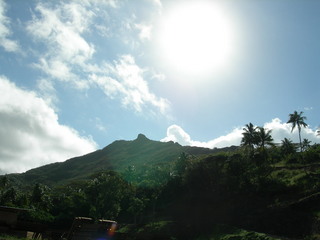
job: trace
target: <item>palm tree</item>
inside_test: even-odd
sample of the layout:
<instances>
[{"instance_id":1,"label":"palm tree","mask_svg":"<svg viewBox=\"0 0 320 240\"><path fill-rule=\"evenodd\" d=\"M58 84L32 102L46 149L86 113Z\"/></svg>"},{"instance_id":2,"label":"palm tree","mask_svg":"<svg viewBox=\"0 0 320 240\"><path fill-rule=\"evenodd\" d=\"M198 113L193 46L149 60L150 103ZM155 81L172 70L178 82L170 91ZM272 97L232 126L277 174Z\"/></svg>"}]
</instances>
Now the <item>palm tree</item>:
<instances>
[{"instance_id":1,"label":"palm tree","mask_svg":"<svg viewBox=\"0 0 320 240\"><path fill-rule=\"evenodd\" d=\"M311 141L307 139L303 139L302 145L304 150L308 150L311 146L310 143L311 145Z\"/></svg>"},{"instance_id":2,"label":"palm tree","mask_svg":"<svg viewBox=\"0 0 320 240\"><path fill-rule=\"evenodd\" d=\"M299 136L300 148L302 152L301 132L301 126L306 127L307 127L307 123L306 125L305 120L308 119L304 116L302 116L303 114L303 112L297 113L295 110L293 114L289 114L289 119L287 123L291 123L292 125L291 133L293 131L296 126L298 129Z\"/></svg>"},{"instance_id":3,"label":"palm tree","mask_svg":"<svg viewBox=\"0 0 320 240\"><path fill-rule=\"evenodd\" d=\"M254 147L257 143L258 138L257 131L257 127L253 127L255 126L251 123L248 124L247 123L243 129L245 131L242 133L243 137L241 141L241 145L249 147L250 151L253 151Z\"/></svg>"},{"instance_id":4,"label":"palm tree","mask_svg":"<svg viewBox=\"0 0 320 240\"><path fill-rule=\"evenodd\" d=\"M265 147L265 146L270 145L268 146L273 146L273 139L271 135L272 130L266 130L266 129L262 127L258 127L257 138L258 136L258 144L261 148L264 153Z\"/></svg>"},{"instance_id":5,"label":"palm tree","mask_svg":"<svg viewBox=\"0 0 320 240\"><path fill-rule=\"evenodd\" d=\"M296 151L296 147L290 139L284 138L284 140L282 140L281 149L282 153L286 155L290 154L291 153L295 153Z\"/></svg>"}]
</instances>

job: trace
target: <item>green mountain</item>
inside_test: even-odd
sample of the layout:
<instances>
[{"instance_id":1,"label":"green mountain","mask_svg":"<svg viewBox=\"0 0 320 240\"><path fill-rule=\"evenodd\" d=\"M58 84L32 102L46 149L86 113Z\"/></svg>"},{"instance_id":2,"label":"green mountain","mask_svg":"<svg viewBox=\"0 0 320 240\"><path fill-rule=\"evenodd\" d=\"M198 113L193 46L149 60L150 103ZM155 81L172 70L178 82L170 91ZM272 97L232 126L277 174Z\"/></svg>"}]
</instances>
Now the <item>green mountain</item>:
<instances>
[{"instance_id":1,"label":"green mountain","mask_svg":"<svg viewBox=\"0 0 320 240\"><path fill-rule=\"evenodd\" d=\"M64 183L78 179L84 179L96 172L107 170L113 170L119 172L123 171L130 166L134 166L137 170L145 165L156 165L169 163L177 159L182 152L198 156L196 155L210 154L222 151L234 150L236 147L225 148L221 149L213 149L185 146L181 146L180 144L172 142L162 142L150 140L144 134L139 134L135 140L131 141L119 140L112 143L104 148L82 156L69 159L64 162L59 162L39 167L28 171L24 173L15 175L15 177L18 181L29 184L42 183L49 185Z\"/></svg>"},{"instance_id":2,"label":"green mountain","mask_svg":"<svg viewBox=\"0 0 320 240\"><path fill-rule=\"evenodd\" d=\"M271 236L285 236L276 239L319 239L320 230L320 145L316 144L301 152L292 151L287 153L283 147L259 148L243 148L233 147L221 149L213 149L182 146L173 142L162 142L150 140L140 133L134 141L116 141L102 149L83 156L70 159L64 162L51 164L34 169L22 174L14 174L0 178L0 205L31 209L38 209L24 216L26 220L50 224L63 227L66 223L70 224L75 216L86 216L96 219L115 219L124 226L119 231L118 239L233 239L272 240Z\"/></svg>"}]
</instances>

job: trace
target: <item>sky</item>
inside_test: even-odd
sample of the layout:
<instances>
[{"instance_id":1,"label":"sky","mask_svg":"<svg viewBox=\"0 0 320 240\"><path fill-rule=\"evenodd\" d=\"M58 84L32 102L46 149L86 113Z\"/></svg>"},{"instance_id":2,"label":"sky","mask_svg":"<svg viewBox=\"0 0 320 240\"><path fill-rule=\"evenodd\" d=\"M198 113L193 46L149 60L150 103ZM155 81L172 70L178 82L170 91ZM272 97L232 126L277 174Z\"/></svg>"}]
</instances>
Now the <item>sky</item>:
<instances>
[{"instance_id":1,"label":"sky","mask_svg":"<svg viewBox=\"0 0 320 240\"><path fill-rule=\"evenodd\" d=\"M54 162L59 162L103 148L116 140L134 140L140 132L152 140L177 142L183 145L188 145L212 148L239 145L242 137L243 127L249 123L270 129L275 142L279 143L286 137L298 143L298 130L291 131L291 125L286 124L290 113L303 111L308 127L302 129L302 138L306 138L315 143L320 143L320 138L316 132L320 125L320 107L319 103L320 89L320 1L314 0L232 0L228 1L184 0L81 0L42 1L38 0L0 0L0 174L19 172Z\"/></svg>"}]
</instances>

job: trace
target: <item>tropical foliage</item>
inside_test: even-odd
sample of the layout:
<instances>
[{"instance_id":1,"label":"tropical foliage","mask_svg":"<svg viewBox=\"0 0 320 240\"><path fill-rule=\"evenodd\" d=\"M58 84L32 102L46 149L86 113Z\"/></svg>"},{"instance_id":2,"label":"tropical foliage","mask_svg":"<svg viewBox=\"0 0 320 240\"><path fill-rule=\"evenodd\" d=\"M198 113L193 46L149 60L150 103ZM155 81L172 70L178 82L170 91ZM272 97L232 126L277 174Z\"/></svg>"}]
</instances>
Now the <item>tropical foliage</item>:
<instances>
[{"instance_id":1,"label":"tropical foliage","mask_svg":"<svg viewBox=\"0 0 320 240\"><path fill-rule=\"evenodd\" d=\"M290 139L285 138L282 140L281 147L281 151L284 155L293 154L296 152L296 147Z\"/></svg>"},{"instance_id":2,"label":"tropical foliage","mask_svg":"<svg viewBox=\"0 0 320 240\"><path fill-rule=\"evenodd\" d=\"M320 199L320 146L305 139L301 142L304 151L297 151L297 145L287 138L282 139L281 145L275 145L272 136L272 131L249 123L244 126L240 148L227 148L222 151L197 148L184 148L174 143L161 143L149 140L142 136L134 141L119 141L100 151L58 165L54 164L31 171L32 174L0 176L0 205L21 207L31 209L19 217L25 221L41 222L59 228L68 227L75 216L85 216L97 219L113 219L118 221L122 227L118 231L118 239L266 239L275 239L268 234L302 239L307 236L311 239L318 234L315 226L319 226L320 218L320 208L318 203ZM101 167L99 171L87 172L86 176L81 170L81 177L77 178L75 169L80 171L81 166L76 166L76 161L83 165L83 169L99 169L88 164L106 166L106 158L115 159L114 153L120 162L123 156L122 162L113 165L109 162L114 169L105 169ZM45 173L59 169L73 174L71 179L59 175L58 183L53 182L53 174L48 178L41 176L41 168ZM245 231L240 229L249 229L266 234ZM69 166L75 166L73 173ZM45 179L35 183L35 179ZM299 120L300 127L305 125Z\"/></svg>"},{"instance_id":3,"label":"tropical foliage","mask_svg":"<svg viewBox=\"0 0 320 240\"><path fill-rule=\"evenodd\" d=\"M259 126L255 127L252 123L248 123L243 129L243 134L242 132L243 137L241 141L241 145L247 149L248 149L252 159L255 149L258 149L262 154L266 155L266 147L274 146L273 139L271 135L272 130L269 130Z\"/></svg>"}]
</instances>

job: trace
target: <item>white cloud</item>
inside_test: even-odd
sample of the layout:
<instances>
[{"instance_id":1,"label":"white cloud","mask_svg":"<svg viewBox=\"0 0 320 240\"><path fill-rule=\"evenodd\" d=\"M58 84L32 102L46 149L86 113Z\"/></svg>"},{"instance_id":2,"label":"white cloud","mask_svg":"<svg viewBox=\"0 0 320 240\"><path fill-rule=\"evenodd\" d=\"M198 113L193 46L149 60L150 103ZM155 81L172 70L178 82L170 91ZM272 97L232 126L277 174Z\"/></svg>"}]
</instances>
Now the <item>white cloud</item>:
<instances>
[{"instance_id":1,"label":"white cloud","mask_svg":"<svg viewBox=\"0 0 320 240\"><path fill-rule=\"evenodd\" d=\"M0 140L1 144L0 155L0 171L7 173L14 172L22 172L35 167L54 162L63 161L69 158L87 153L95 150L97 147L96 143L89 137L80 136L77 131L69 127L59 123L57 114L54 111L47 103L33 92L27 91L21 89L4 77L0 75L0 88L2 92L0 99Z\"/></svg>"},{"instance_id":2,"label":"white cloud","mask_svg":"<svg viewBox=\"0 0 320 240\"><path fill-rule=\"evenodd\" d=\"M218 147L218 148L235 145L239 145L242 137L241 132L242 134L242 130L238 128L235 129L230 133L224 136L219 137L215 139L211 140L207 142L203 142L192 140L189 134L184 131L180 126L176 125L171 125L167 130L167 136L160 141L166 142L169 141L179 142L178 143L184 146L194 146L210 148Z\"/></svg>"},{"instance_id":3,"label":"white cloud","mask_svg":"<svg viewBox=\"0 0 320 240\"><path fill-rule=\"evenodd\" d=\"M192 145L193 141L191 139L190 135L185 132L180 126L176 125L171 125L167 130L167 136L163 139L160 141L166 142L170 141L177 142L182 145Z\"/></svg>"},{"instance_id":4,"label":"white cloud","mask_svg":"<svg viewBox=\"0 0 320 240\"><path fill-rule=\"evenodd\" d=\"M6 7L7 7L4 1L5 0L0 0L0 46L1 46L8 52L18 52L20 49L18 42L13 40L9 38L12 33L10 29L10 19L5 15L6 13Z\"/></svg>"},{"instance_id":5,"label":"white cloud","mask_svg":"<svg viewBox=\"0 0 320 240\"><path fill-rule=\"evenodd\" d=\"M176 125L171 125L167 130L167 136L161 140L165 142L170 141L178 142L179 144L184 145L197 146L202 147L213 148L217 147L218 148L226 147L234 145L239 146L242 138L242 127L235 128L228 134L209 141L207 142L203 142L192 140L189 134L184 131L180 126ZM280 143L285 138L291 139L294 142L299 142L298 133L296 128L291 134L291 125L282 122L279 118L275 118L270 122L265 123L263 127L272 130L271 134L273 138L275 143ZM313 143L320 143L320 136L317 136L317 131L308 127L306 128L302 128L301 133L303 139L305 138L309 140Z\"/></svg>"},{"instance_id":6,"label":"white cloud","mask_svg":"<svg viewBox=\"0 0 320 240\"><path fill-rule=\"evenodd\" d=\"M57 101L58 103L58 97L57 99L56 91L53 85L52 81L42 78L37 81L37 86L40 92L40 95L43 100L50 106L54 106Z\"/></svg>"},{"instance_id":7,"label":"white cloud","mask_svg":"<svg viewBox=\"0 0 320 240\"><path fill-rule=\"evenodd\" d=\"M299 143L298 130L296 127L291 133L292 125L284 123L278 118L274 118L271 122L267 123L265 123L264 127L268 129L272 129L272 138L273 136L275 142L277 143L281 143L281 141L285 138L291 139L294 142ZM305 138L309 140L313 143L320 143L320 136L317 136L316 131L308 127L301 129L301 138L303 139Z\"/></svg>"},{"instance_id":8,"label":"white cloud","mask_svg":"<svg viewBox=\"0 0 320 240\"><path fill-rule=\"evenodd\" d=\"M85 2L79 2L61 3L57 5L52 5L39 3L36 8L38 15L33 15L32 21L28 24L27 28L30 34L38 41L42 42L49 51L43 56L39 56L38 62L33 65L47 74L50 79L54 80L58 80L74 86L79 89L89 88L93 86L98 86L110 99L120 99L122 105L127 108L133 109L137 112L141 112L144 110L152 111L155 107L157 112L166 113L169 107L169 102L165 99L158 97L150 91L148 84L143 75L145 71L138 66L132 56L128 55L124 55L112 63L92 64L95 50L94 45L86 41L83 35L85 32L89 32L97 14L97 10L98 4L94 1L89 1ZM146 39L150 38L151 26L131 23L127 27L135 26L139 29L141 38ZM113 8L117 6L115 1L107 1L104 3Z\"/></svg>"},{"instance_id":9,"label":"white cloud","mask_svg":"<svg viewBox=\"0 0 320 240\"><path fill-rule=\"evenodd\" d=\"M99 6L101 4L112 7L113 8L117 8L119 4L119 0L87 0L87 4L92 5L97 5Z\"/></svg>"},{"instance_id":10,"label":"white cloud","mask_svg":"<svg viewBox=\"0 0 320 240\"><path fill-rule=\"evenodd\" d=\"M313 107L304 107L305 112L306 111L310 111L313 110Z\"/></svg>"},{"instance_id":11,"label":"white cloud","mask_svg":"<svg viewBox=\"0 0 320 240\"><path fill-rule=\"evenodd\" d=\"M152 76L152 79L156 79L156 80L161 82L165 81L167 77L166 76L165 74L161 73L156 73L154 72Z\"/></svg>"},{"instance_id":12,"label":"white cloud","mask_svg":"<svg viewBox=\"0 0 320 240\"><path fill-rule=\"evenodd\" d=\"M62 61L58 59L50 59L48 60L44 58L40 58L39 61L39 63L33 65L36 67L40 69L50 76L50 77L58 79L62 81L68 81L74 77L74 75L71 71L70 67L65 63Z\"/></svg>"},{"instance_id":13,"label":"white cloud","mask_svg":"<svg viewBox=\"0 0 320 240\"><path fill-rule=\"evenodd\" d=\"M151 106L154 107L163 114L167 113L169 107L169 103L166 99L160 98L151 93L147 81L143 77L144 70L139 67L135 62L134 58L129 55L123 55L119 60L114 62L114 64L105 64L105 75L101 75L93 74L90 77L91 82L95 84L101 88L108 97L113 98L120 98L123 106L131 108L138 112L141 112Z\"/></svg>"},{"instance_id":14,"label":"white cloud","mask_svg":"<svg viewBox=\"0 0 320 240\"><path fill-rule=\"evenodd\" d=\"M107 128L106 127L103 123L101 119L98 117L97 117L93 119L90 119L90 121L95 127L97 129L101 132L107 132Z\"/></svg>"},{"instance_id":15,"label":"white cloud","mask_svg":"<svg viewBox=\"0 0 320 240\"><path fill-rule=\"evenodd\" d=\"M139 24L135 24L136 30L137 28L140 32L139 31L139 36L140 40L150 40L151 38L151 33L152 27L151 25Z\"/></svg>"},{"instance_id":16,"label":"white cloud","mask_svg":"<svg viewBox=\"0 0 320 240\"><path fill-rule=\"evenodd\" d=\"M37 40L45 44L48 50L46 55L39 57L39 63L33 64L54 79L73 82L78 88L87 87L85 83L78 78L74 71L85 66L86 62L91 59L95 51L94 46L86 41L81 35L82 34L89 29L88 27L94 14L92 11L77 3L72 2L67 4L62 4L52 8L41 3L37 4L36 11L41 15L33 15L32 21L28 23L27 29L32 36Z\"/></svg>"},{"instance_id":17,"label":"white cloud","mask_svg":"<svg viewBox=\"0 0 320 240\"><path fill-rule=\"evenodd\" d=\"M147 0L155 4L156 6L161 8L162 6L161 0Z\"/></svg>"}]
</instances>

